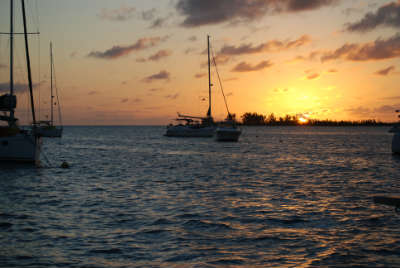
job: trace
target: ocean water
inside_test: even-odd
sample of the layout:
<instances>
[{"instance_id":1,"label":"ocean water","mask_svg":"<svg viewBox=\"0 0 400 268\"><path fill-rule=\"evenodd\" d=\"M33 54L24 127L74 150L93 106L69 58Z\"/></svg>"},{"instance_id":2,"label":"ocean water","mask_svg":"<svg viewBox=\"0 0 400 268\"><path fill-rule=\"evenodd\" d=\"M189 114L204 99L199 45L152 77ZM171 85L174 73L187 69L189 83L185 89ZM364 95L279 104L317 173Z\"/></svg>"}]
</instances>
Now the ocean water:
<instances>
[{"instance_id":1,"label":"ocean water","mask_svg":"<svg viewBox=\"0 0 400 268\"><path fill-rule=\"evenodd\" d=\"M400 158L391 154L391 137L386 128L266 127L244 128L240 143L219 143L207 138L163 138L165 127L66 127L63 139L44 140L44 167L1 165L0 173L0 267L285 267L400 267L400 215L391 207L373 204L373 195L400 195ZM58 168L64 160L72 166L68 169Z\"/></svg>"}]
</instances>

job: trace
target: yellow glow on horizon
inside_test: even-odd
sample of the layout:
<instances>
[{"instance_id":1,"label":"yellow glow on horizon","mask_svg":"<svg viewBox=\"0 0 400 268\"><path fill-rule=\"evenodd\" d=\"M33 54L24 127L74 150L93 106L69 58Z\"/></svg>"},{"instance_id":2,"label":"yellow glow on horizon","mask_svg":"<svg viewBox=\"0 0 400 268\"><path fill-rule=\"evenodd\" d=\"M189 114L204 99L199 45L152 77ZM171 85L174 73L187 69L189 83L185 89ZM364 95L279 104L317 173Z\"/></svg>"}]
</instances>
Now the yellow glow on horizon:
<instances>
[{"instance_id":1,"label":"yellow glow on horizon","mask_svg":"<svg viewBox=\"0 0 400 268\"><path fill-rule=\"evenodd\" d=\"M300 124L304 124L308 123L308 119L304 118L305 117L300 117L299 119L298 117L298 121Z\"/></svg>"}]
</instances>

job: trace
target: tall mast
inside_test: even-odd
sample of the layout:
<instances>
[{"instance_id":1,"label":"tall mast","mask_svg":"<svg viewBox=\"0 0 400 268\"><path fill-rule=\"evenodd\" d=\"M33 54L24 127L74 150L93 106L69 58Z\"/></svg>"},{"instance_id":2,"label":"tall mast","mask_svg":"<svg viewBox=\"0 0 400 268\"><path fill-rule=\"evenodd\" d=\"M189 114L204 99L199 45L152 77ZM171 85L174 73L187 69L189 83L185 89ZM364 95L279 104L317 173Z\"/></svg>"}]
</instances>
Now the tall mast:
<instances>
[{"instance_id":1,"label":"tall mast","mask_svg":"<svg viewBox=\"0 0 400 268\"><path fill-rule=\"evenodd\" d=\"M51 62L50 66L51 70L51 125L53 125L53 97L54 99L53 92L53 59L52 48L52 44L50 41L50 58Z\"/></svg>"},{"instance_id":2,"label":"tall mast","mask_svg":"<svg viewBox=\"0 0 400 268\"><path fill-rule=\"evenodd\" d=\"M34 106L33 91L32 80L31 71L30 60L28 42L28 36L26 23L25 4L24 0L21 0L22 8L23 24L24 28L25 46L27 64L27 68L30 93L31 107L33 123L34 128L36 125L35 110Z\"/></svg>"},{"instance_id":3,"label":"tall mast","mask_svg":"<svg viewBox=\"0 0 400 268\"><path fill-rule=\"evenodd\" d=\"M211 36L207 35L207 39L208 57L208 70L209 88L209 108L207 114L208 117L211 117L211 86L212 88L211 80L210 63L210 37Z\"/></svg>"},{"instance_id":4,"label":"tall mast","mask_svg":"<svg viewBox=\"0 0 400 268\"><path fill-rule=\"evenodd\" d=\"M13 14L14 16L13 5L13 0L10 0L10 95L13 96L14 92L14 75L13 71L14 61L14 27L13 20L14 22ZM13 125L14 123L14 109L10 109L10 113L9 126Z\"/></svg>"}]
</instances>

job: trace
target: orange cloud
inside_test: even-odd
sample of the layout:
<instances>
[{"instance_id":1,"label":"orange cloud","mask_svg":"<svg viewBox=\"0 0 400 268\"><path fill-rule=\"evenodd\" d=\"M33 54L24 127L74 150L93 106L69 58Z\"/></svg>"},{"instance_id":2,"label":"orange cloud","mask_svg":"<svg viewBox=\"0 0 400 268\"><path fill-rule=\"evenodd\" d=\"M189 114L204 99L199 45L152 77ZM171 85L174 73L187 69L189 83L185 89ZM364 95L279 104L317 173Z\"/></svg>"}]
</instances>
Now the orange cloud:
<instances>
[{"instance_id":1,"label":"orange cloud","mask_svg":"<svg viewBox=\"0 0 400 268\"><path fill-rule=\"evenodd\" d=\"M378 39L373 42L362 44L346 44L339 48L334 51L326 52L322 54L321 60L322 62L332 60L338 59L342 59L352 61L358 61L379 60L388 59L398 57L400 57L400 34L397 34L387 39Z\"/></svg>"},{"instance_id":2,"label":"orange cloud","mask_svg":"<svg viewBox=\"0 0 400 268\"><path fill-rule=\"evenodd\" d=\"M129 46L114 46L111 48L103 52L99 51L93 51L91 52L86 56L90 57L104 59L116 59L123 56L127 55L134 51L138 51L153 47L159 44L159 43L168 39L168 35L164 37L160 37L142 38L140 39L135 43Z\"/></svg>"},{"instance_id":3,"label":"orange cloud","mask_svg":"<svg viewBox=\"0 0 400 268\"><path fill-rule=\"evenodd\" d=\"M390 27L398 29L400 28L400 1L386 4L381 7L374 13L371 12L366 14L363 19L355 23L351 23L347 25L346 30L353 32L365 32L370 31L378 27L383 26Z\"/></svg>"},{"instance_id":4,"label":"orange cloud","mask_svg":"<svg viewBox=\"0 0 400 268\"><path fill-rule=\"evenodd\" d=\"M167 71L163 70L156 74L154 74L144 78L145 79L141 80L147 83L150 83L154 81L161 80L165 80L169 81L170 79L170 73Z\"/></svg>"},{"instance_id":5,"label":"orange cloud","mask_svg":"<svg viewBox=\"0 0 400 268\"><path fill-rule=\"evenodd\" d=\"M383 69L376 72L375 73L375 74L383 76L386 76L393 72L395 70L395 66L390 66L387 68Z\"/></svg>"},{"instance_id":6,"label":"orange cloud","mask_svg":"<svg viewBox=\"0 0 400 268\"><path fill-rule=\"evenodd\" d=\"M249 72L256 71L271 67L273 64L269 61L263 61L256 65L252 65L245 62L242 62L235 66L232 70L234 72Z\"/></svg>"},{"instance_id":7,"label":"orange cloud","mask_svg":"<svg viewBox=\"0 0 400 268\"><path fill-rule=\"evenodd\" d=\"M312 41L309 35L304 35L299 38L295 40L287 41L272 40L261 44L257 46L253 46L253 44L244 44L237 47L233 46L226 45L222 47L218 54L221 55L234 55L251 54L267 52L277 52L306 45Z\"/></svg>"}]
</instances>

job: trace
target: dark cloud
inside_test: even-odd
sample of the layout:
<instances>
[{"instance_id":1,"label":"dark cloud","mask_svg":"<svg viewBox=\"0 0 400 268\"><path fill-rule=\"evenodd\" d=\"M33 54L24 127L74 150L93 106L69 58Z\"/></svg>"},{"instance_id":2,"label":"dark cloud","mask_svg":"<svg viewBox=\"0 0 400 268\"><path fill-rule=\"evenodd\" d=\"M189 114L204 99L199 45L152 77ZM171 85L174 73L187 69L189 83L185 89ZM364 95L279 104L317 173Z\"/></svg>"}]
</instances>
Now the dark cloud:
<instances>
[{"instance_id":1,"label":"dark cloud","mask_svg":"<svg viewBox=\"0 0 400 268\"><path fill-rule=\"evenodd\" d=\"M373 42L361 44L346 44L339 48L334 51L326 52L321 56L321 61L326 61L338 59L342 59L352 61L357 61L380 60L393 58L400 57L400 33L387 39L378 39Z\"/></svg>"},{"instance_id":2,"label":"dark cloud","mask_svg":"<svg viewBox=\"0 0 400 268\"><path fill-rule=\"evenodd\" d=\"M194 52L198 49L194 48L187 48L184 52L185 54L189 54Z\"/></svg>"},{"instance_id":3,"label":"dark cloud","mask_svg":"<svg viewBox=\"0 0 400 268\"><path fill-rule=\"evenodd\" d=\"M251 21L259 19L268 13L297 12L316 9L325 6L331 5L338 2L340 0L177 0L176 9L185 17L182 25L186 27L195 27L209 24L213 24L236 21Z\"/></svg>"},{"instance_id":4,"label":"dark cloud","mask_svg":"<svg viewBox=\"0 0 400 268\"><path fill-rule=\"evenodd\" d=\"M192 42L193 42L197 41L197 37L196 36L192 36L187 39Z\"/></svg>"},{"instance_id":5,"label":"dark cloud","mask_svg":"<svg viewBox=\"0 0 400 268\"><path fill-rule=\"evenodd\" d=\"M141 14L141 18L144 20L149 21L154 19L155 17L156 9L154 8L151 9L146 11L142 11Z\"/></svg>"},{"instance_id":6,"label":"dark cloud","mask_svg":"<svg viewBox=\"0 0 400 268\"><path fill-rule=\"evenodd\" d=\"M107 9L102 9L100 14L97 15L99 18L107 20L116 21L125 21L130 19L134 17L137 8L124 6L118 9L111 9L113 10Z\"/></svg>"},{"instance_id":7,"label":"dark cloud","mask_svg":"<svg viewBox=\"0 0 400 268\"><path fill-rule=\"evenodd\" d=\"M360 106L355 108L351 108L344 110L352 114L360 116L371 116L379 114L381 115L388 114L394 114L394 112L398 109L399 105L383 105L378 107L372 108Z\"/></svg>"},{"instance_id":8,"label":"dark cloud","mask_svg":"<svg viewBox=\"0 0 400 268\"><path fill-rule=\"evenodd\" d=\"M91 57L103 59L116 59L123 56L127 55L134 51L138 51L153 47L159 44L159 43L168 39L168 36L164 37L158 37L142 38L140 39L135 43L129 46L115 46L103 52L97 51L93 51L91 52L86 56Z\"/></svg>"},{"instance_id":9,"label":"dark cloud","mask_svg":"<svg viewBox=\"0 0 400 268\"><path fill-rule=\"evenodd\" d=\"M380 70L376 72L375 73L375 74L383 76L386 76L393 72L395 70L395 66L390 66L390 67Z\"/></svg>"},{"instance_id":10,"label":"dark cloud","mask_svg":"<svg viewBox=\"0 0 400 268\"><path fill-rule=\"evenodd\" d=\"M96 95L100 93L97 91L91 91L87 94L90 95Z\"/></svg>"},{"instance_id":11,"label":"dark cloud","mask_svg":"<svg viewBox=\"0 0 400 268\"><path fill-rule=\"evenodd\" d=\"M143 58L138 58L137 57L136 62L143 63L149 61L158 61L163 58L165 58L171 55L172 55L172 51L168 50L161 50L156 53L148 57L147 59L142 57Z\"/></svg>"},{"instance_id":12,"label":"dark cloud","mask_svg":"<svg viewBox=\"0 0 400 268\"><path fill-rule=\"evenodd\" d=\"M163 27L166 23L168 19L169 18L157 18L153 20L151 25L150 28L150 29L154 29Z\"/></svg>"},{"instance_id":13,"label":"dark cloud","mask_svg":"<svg viewBox=\"0 0 400 268\"><path fill-rule=\"evenodd\" d=\"M299 38L295 40L289 40L285 41L273 40L260 44L254 47L253 44L244 44L237 46L226 45L219 51L218 55L232 55L251 54L267 52L273 52L285 50L298 47L303 46L311 42L311 38L307 35L304 35Z\"/></svg>"},{"instance_id":14,"label":"dark cloud","mask_svg":"<svg viewBox=\"0 0 400 268\"><path fill-rule=\"evenodd\" d=\"M121 103L125 103L129 101L129 99L127 98L125 98L121 100Z\"/></svg>"},{"instance_id":15,"label":"dark cloud","mask_svg":"<svg viewBox=\"0 0 400 268\"><path fill-rule=\"evenodd\" d=\"M345 14L347 16L349 16L353 14L354 13L361 13L362 11L363 10L359 8L355 8L351 7L352 8L346 8L346 9L342 11L344 15Z\"/></svg>"},{"instance_id":16,"label":"dark cloud","mask_svg":"<svg viewBox=\"0 0 400 268\"><path fill-rule=\"evenodd\" d=\"M142 58L138 58L137 57L136 62L143 63L147 61L145 58L141 57Z\"/></svg>"},{"instance_id":17,"label":"dark cloud","mask_svg":"<svg viewBox=\"0 0 400 268\"><path fill-rule=\"evenodd\" d=\"M27 84L18 83L14 83L14 93L16 93L16 94L24 92L29 91L29 85ZM10 83L8 82L3 82L5 83L0 83L0 93L9 93L10 89ZM40 85L45 83L43 80L42 82L33 84L33 89L35 89Z\"/></svg>"},{"instance_id":18,"label":"dark cloud","mask_svg":"<svg viewBox=\"0 0 400 268\"><path fill-rule=\"evenodd\" d=\"M375 13L370 12L365 15L360 21L353 23L348 24L346 27L346 31L357 32L365 32L373 30L378 27L382 26L391 27L396 29L400 29L400 1L396 2L393 2L380 7Z\"/></svg>"},{"instance_id":19,"label":"dark cloud","mask_svg":"<svg viewBox=\"0 0 400 268\"><path fill-rule=\"evenodd\" d=\"M170 56L172 53L172 51L168 50L161 50L159 51L153 55L151 55L148 59L148 60L153 61L157 61L163 58Z\"/></svg>"},{"instance_id":20,"label":"dark cloud","mask_svg":"<svg viewBox=\"0 0 400 268\"><path fill-rule=\"evenodd\" d=\"M151 92L156 92L161 91L164 89L160 88L152 88L148 90Z\"/></svg>"},{"instance_id":21,"label":"dark cloud","mask_svg":"<svg viewBox=\"0 0 400 268\"><path fill-rule=\"evenodd\" d=\"M151 75L143 79L144 82L149 83L154 82L152 81L163 80L169 81L170 79L170 73L164 70L163 70L159 72L159 73Z\"/></svg>"},{"instance_id":22,"label":"dark cloud","mask_svg":"<svg viewBox=\"0 0 400 268\"><path fill-rule=\"evenodd\" d=\"M296 61L302 61L307 60L311 61L317 59L319 55L320 57L321 51L314 51L310 52L307 56L298 56L293 60Z\"/></svg>"},{"instance_id":23,"label":"dark cloud","mask_svg":"<svg viewBox=\"0 0 400 268\"><path fill-rule=\"evenodd\" d=\"M235 66L232 70L232 71L237 72L247 72L256 71L271 67L273 64L269 61L263 61L256 65L252 65L245 62L242 62Z\"/></svg>"},{"instance_id":24,"label":"dark cloud","mask_svg":"<svg viewBox=\"0 0 400 268\"><path fill-rule=\"evenodd\" d=\"M208 74L206 73L198 73L193 76L196 78L201 78L206 76Z\"/></svg>"},{"instance_id":25,"label":"dark cloud","mask_svg":"<svg viewBox=\"0 0 400 268\"><path fill-rule=\"evenodd\" d=\"M164 97L167 99L173 99L174 100L178 98L179 97L179 93L175 93L177 94L167 95Z\"/></svg>"}]
</instances>

